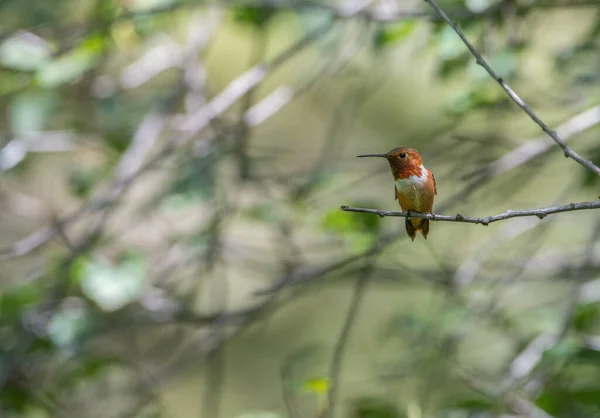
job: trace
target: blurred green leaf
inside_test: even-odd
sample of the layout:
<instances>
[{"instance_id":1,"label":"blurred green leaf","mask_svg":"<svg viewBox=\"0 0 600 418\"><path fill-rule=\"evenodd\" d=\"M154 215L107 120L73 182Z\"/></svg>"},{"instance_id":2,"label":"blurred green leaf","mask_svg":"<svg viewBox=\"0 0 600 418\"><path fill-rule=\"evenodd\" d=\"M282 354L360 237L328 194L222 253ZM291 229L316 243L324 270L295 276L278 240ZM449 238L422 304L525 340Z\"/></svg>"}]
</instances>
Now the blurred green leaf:
<instances>
[{"instance_id":1,"label":"blurred green leaf","mask_svg":"<svg viewBox=\"0 0 600 418\"><path fill-rule=\"evenodd\" d=\"M339 207L334 207L325 214L322 221L322 225L326 230L337 233L364 232L376 234L380 231L382 219L377 216L340 211ZM367 207L376 207L372 202L352 202L350 206Z\"/></svg>"},{"instance_id":2,"label":"blurred green leaf","mask_svg":"<svg viewBox=\"0 0 600 418\"><path fill-rule=\"evenodd\" d=\"M316 370L321 370L322 365L327 361L326 351L322 345L314 343L300 347L285 358L282 365L282 369L288 378L292 379L290 382L293 389L298 392L305 392L305 376L313 376L317 373Z\"/></svg>"},{"instance_id":3,"label":"blurred green leaf","mask_svg":"<svg viewBox=\"0 0 600 418\"><path fill-rule=\"evenodd\" d=\"M256 220L264 222L276 222L282 220L282 211L277 202L271 201L262 202L247 209L244 213L251 219Z\"/></svg>"},{"instance_id":4,"label":"blurred green leaf","mask_svg":"<svg viewBox=\"0 0 600 418\"><path fill-rule=\"evenodd\" d=\"M27 87L31 82L32 77L29 74L21 72L0 72L0 96L7 95L23 89Z\"/></svg>"},{"instance_id":5,"label":"blurred green leaf","mask_svg":"<svg viewBox=\"0 0 600 418\"><path fill-rule=\"evenodd\" d=\"M582 182L584 187L588 188L592 188L597 191L599 185L598 176L592 171L588 169L582 168L581 169L583 180ZM600 147L596 147L589 152L590 159L595 165L600 165Z\"/></svg>"},{"instance_id":6,"label":"blurred green leaf","mask_svg":"<svg viewBox=\"0 0 600 418\"><path fill-rule=\"evenodd\" d=\"M77 256L70 264L69 267L69 278L72 284L79 287L83 281L87 271L87 267L92 261L88 254Z\"/></svg>"},{"instance_id":7,"label":"blurred green leaf","mask_svg":"<svg viewBox=\"0 0 600 418\"><path fill-rule=\"evenodd\" d=\"M537 367L549 370L555 370L561 367L577 352L578 346L577 342L570 338L565 338L551 348L543 352L542 358Z\"/></svg>"},{"instance_id":8,"label":"blurred green leaf","mask_svg":"<svg viewBox=\"0 0 600 418\"><path fill-rule=\"evenodd\" d=\"M130 0L127 4L128 8L132 10L137 12L148 11L153 9L157 9L164 8L171 5L175 3L175 0Z\"/></svg>"},{"instance_id":9,"label":"blurred green leaf","mask_svg":"<svg viewBox=\"0 0 600 418\"><path fill-rule=\"evenodd\" d=\"M131 255L117 265L112 265L102 261L93 261L89 262L85 265L84 276L81 285L82 290L85 296L92 300L104 311L115 311L136 300L142 291L146 275L146 270L147 262L145 258Z\"/></svg>"},{"instance_id":10,"label":"blurred green leaf","mask_svg":"<svg viewBox=\"0 0 600 418\"><path fill-rule=\"evenodd\" d=\"M415 19L411 20L406 20L384 26L378 30L375 36L375 47L382 47L396 44L410 36L419 25L419 21Z\"/></svg>"},{"instance_id":11,"label":"blurred green leaf","mask_svg":"<svg viewBox=\"0 0 600 418\"><path fill-rule=\"evenodd\" d=\"M442 61L439 67L439 74L441 78L447 78L453 75L457 72L465 69L471 58L467 55L462 55L455 58Z\"/></svg>"},{"instance_id":12,"label":"blurred green leaf","mask_svg":"<svg viewBox=\"0 0 600 418\"><path fill-rule=\"evenodd\" d=\"M600 369L600 351L595 349L587 348L580 348L573 357L572 361L575 363L592 364Z\"/></svg>"},{"instance_id":13,"label":"blurred green leaf","mask_svg":"<svg viewBox=\"0 0 600 418\"><path fill-rule=\"evenodd\" d=\"M172 208L176 209L191 203L197 203L198 200L203 201L213 197L216 175L215 171L216 167L216 159L219 157L212 153L205 156L195 156L186 158L178 167L174 180L171 186L171 197L175 197L175 202L167 200L170 204Z\"/></svg>"},{"instance_id":14,"label":"blurred green leaf","mask_svg":"<svg viewBox=\"0 0 600 418\"><path fill-rule=\"evenodd\" d=\"M334 12L326 8L300 8L296 14L297 17L302 29L307 33L315 31L330 24L335 17ZM320 50L325 53L332 50L337 45L339 40L339 29L334 25L322 36L317 37L315 43ZM310 72L302 76L308 79L313 76Z\"/></svg>"},{"instance_id":15,"label":"blurred green leaf","mask_svg":"<svg viewBox=\"0 0 600 418\"><path fill-rule=\"evenodd\" d=\"M365 233L354 233L356 234L351 234L347 237L349 242L349 254L358 254L362 253L366 251L373 246L376 240L376 235Z\"/></svg>"},{"instance_id":16,"label":"blurred green leaf","mask_svg":"<svg viewBox=\"0 0 600 418\"><path fill-rule=\"evenodd\" d=\"M325 230L341 236L346 240L349 246L348 249L349 253L356 254L363 252L371 247L377 238L377 234L380 230L381 226L381 218L376 216L362 216L362 214L341 211L336 206L326 213L323 218L321 224ZM369 207L369 203L363 202L353 202L352 206Z\"/></svg>"},{"instance_id":17,"label":"blurred green leaf","mask_svg":"<svg viewBox=\"0 0 600 418\"><path fill-rule=\"evenodd\" d=\"M560 417L595 417L600 415L600 388L594 388L578 390L574 390L561 386L555 386L541 393L535 401L539 407L553 416Z\"/></svg>"},{"instance_id":18,"label":"blurred green leaf","mask_svg":"<svg viewBox=\"0 0 600 418\"><path fill-rule=\"evenodd\" d=\"M284 418L284 416L278 413L269 411L253 411L251 412L245 412L239 415L236 415L235 418Z\"/></svg>"},{"instance_id":19,"label":"blurred green leaf","mask_svg":"<svg viewBox=\"0 0 600 418\"><path fill-rule=\"evenodd\" d=\"M90 378L96 377L100 374L108 367L120 362L115 358L103 357L87 356L81 367L82 375L83 377Z\"/></svg>"},{"instance_id":20,"label":"blurred green leaf","mask_svg":"<svg viewBox=\"0 0 600 418\"><path fill-rule=\"evenodd\" d=\"M6 290L0 297L0 319L6 319L11 318L20 314L31 305L39 302L43 294L43 288L41 287L39 282L33 282L25 285Z\"/></svg>"},{"instance_id":21,"label":"blurred green leaf","mask_svg":"<svg viewBox=\"0 0 600 418\"><path fill-rule=\"evenodd\" d=\"M86 312L83 306L66 307L60 310L53 315L48 325L48 335L51 341L57 346L63 349L73 349L81 340L89 328L89 320Z\"/></svg>"},{"instance_id":22,"label":"blurred green leaf","mask_svg":"<svg viewBox=\"0 0 600 418\"><path fill-rule=\"evenodd\" d=\"M431 327L431 323L426 319L413 314L404 313L395 315L393 317L383 328L383 335L385 338L390 337L398 337L403 338L410 335L414 338L421 333L426 331Z\"/></svg>"},{"instance_id":23,"label":"blurred green leaf","mask_svg":"<svg viewBox=\"0 0 600 418\"><path fill-rule=\"evenodd\" d=\"M307 380L303 383L303 387L304 391L320 394L324 394L328 392L330 387L329 379L325 378L315 378Z\"/></svg>"},{"instance_id":24,"label":"blurred green leaf","mask_svg":"<svg viewBox=\"0 0 600 418\"><path fill-rule=\"evenodd\" d=\"M493 106L507 99L506 98L501 89L496 88L496 86L492 84L486 84L477 87L470 91L464 91L454 96L451 102L449 112L455 115L462 115L473 110Z\"/></svg>"},{"instance_id":25,"label":"blurred green leaf","mask_svg":"<svg viewBox=\"0 0 600 418\"><path fill-rule=\"evenodd\" d=\"M468 9L474 13L480 13L492 6L498 1L494 0L465 0L465 5Z\"/></svg>"},{"instance_id":26,"label":"blurred green leaf","mask_svg":"<svg viewBox=\"0 0 600 418\"><path fill-rule=\"evenodd\" d=\"M322 221L322 225L326 230L337 233L342 233L355 232L361 229L362 225L360 220L351 215L346 217L346 213L342 212L336 207L327 212Z\"/></svg>"},{"instance_id":27,"label":"blurred green leaf","mask_svg":"<svg viewBox=\"0 0 600 418\"><path fill-rule=\"evenodd\" d=\"M264 27L274 15L276 11L276 8L266 6L242 6L234 8L234 19L238 22L246 24L249 24L258 28Z\"/></svg>"},{"instance_id":28,"label":"blurred green leaf","mask_svg":"<svg viewBox=\"0 0 600 418\"><path fill-rule=\"evenodd\" d=\"M24 140L20 139L14 139L0 149L0 171L6 171L11 169L20 164L26 157L28 152L26 144Z\"/></svg>"},{"instance_id":29,"label":"blurred green leaf","mask_svg":"<svg viewBox=\"0 0 600 418\"><path fill-rule=\"evenodd\" d=\"M350 409L350 416L353 418L400 418L406 415L400 411L394 403L386 400L374 397L363 397L352 401Z\"/></svg>"},{"instance_id":30,"label":"blurred green leaf","mask_svg":"<svg viewBox=\"0 0 600 418\"><path fill-rule=\"evenodd\" d=\"M452 408L469 411L470 413L477 412L491 411L495 409L495 404L493 400L482 397L478 397L476 398L469 398L457 400L456 402L452 402L449 406Z\"/></svg>"},{"instance_id":31,"label":"blurred green leaf","mask_svg":"<svg viewBox=\"0 0 600 418\"><path fill-rule=\"evenodd\" d=\"M516 72L518 64L518 61L516 53L512 51L502 51L487 59L488 63L497 75L505 79L512 77ZM480 66L474 59L469 61L469 73L475 80L488 81L499 91L500 87L493 83L491 77L482 66Z\"/></svg>"},{"instance_id":32,"label":"blurred green leaf","mask_svg":"<svg viewBox=\"0 0 600 418\"><path fill-rule=\"evenodd\" d=\"M33 70L38 68L49 60L51 55L51 51L47 42L42 38L28 32L21 32L16 35L9 38L0 44L0 63L6 67L24 71Z\"/></svg>"},{"instance_id":33,"label":"blurred green leaf","mask_svg":"<svg viewBox=\"0 0 600 418\"><path fill-rule=\"evenodd\" d=\"M437 50L439 55L442 60L449 60L458 58L460 56L469 53L462 41L449 25L444 25L439 32Z\"/></svg>"},{"instance_id":34,"label":"blurred green leaf","mask_svg":"<svg viewBox=\"0 0 600 418\"><path fill-rule=\"evenodd\" d=\"M37 74L38 83L42 86L47 87L55 87L73 81L86 72L96 66L99 61L105 46L105 40L103 35L99 34L94 34L88 38L72 51L68 52L40 67Z\"/></svg>"},{"instance_id":35,"label":"blurred green leaf","mask_svg":"<svg viewBox=\"0 0 600 418\"><path fill-rule=\"evenodd\" d=\"M5 385L0 392L0 405L6 410L19 413L24 414L30 404L35 403L34 394L24 385L20 385L16 382L11 382L12 384Z\"/></svg>"},{"instance_id":36,"label":"blurred green leaf","mask_svg":"<svg viewBox=\"0 0 600 418\"><path fill-rule=\"evenodd\" d=\"M301 25L306 32L313 31L329 23L334 17L334 12L326 8L307 8L305 9L300 9L297 14L299 20Z\"/></svg>"},{"instance_id":37,"label":"blurred green leaf","mask_svg":"<svg viewBox=\"0 0 600 418\"><path fill-rule=\"evenodd\" d=\"M108 133L104 136L105 144L115 151L119 153L123 153L127 149L130 144L131 136L123 132L121 127L121 129L117 129ZM112 100L108 99L103 101L103 106L101 106L101 110L105 110L106 107L111 107L111 112L107 115L107 119L112 118L113 120L117 118L120 112L123 112L123 108L119 106L112 106L110 105L106 106L107 103L112 103L114 104Z\"/></svg>"},{"instance_id":38,"label":"blurred green leaf","mask_svg":"<svg viewBox=\"0 0 600 418\"><path fill-rule=\"evenodd\" d=\"M43 130L46 125L55 106L56 102L54 96L51 92L37 91L32 91L17 95L10 104L9 111L9 119L12 132L17 136L27 135L26 134Z\"/></svg>"},{"instance_id":39,"label":"blurred green leaf","mask_svg":"<svg viewBox=\"0 0 600 418\"><path fill-rule=\"evenodd\" d=\"M577 306L576 310L573 317L573 327L576 331L581 332L588 333L592 332L595 327L600 323L600 303L588 303L586 304L582 304Z\"/></svg>"},{"instance_id":40,"label":"blurred green leaf","mask_svg":"<svg viewBox=\"0 0 600 418\"><path fill-rule=\"evenodd\" d=\"M75 166L70 169L68 178L69 186L72 193L77 197L84 198L88 196L93 188L102 177L102 171L95 167Z\"/></svg>"}]
</instances>

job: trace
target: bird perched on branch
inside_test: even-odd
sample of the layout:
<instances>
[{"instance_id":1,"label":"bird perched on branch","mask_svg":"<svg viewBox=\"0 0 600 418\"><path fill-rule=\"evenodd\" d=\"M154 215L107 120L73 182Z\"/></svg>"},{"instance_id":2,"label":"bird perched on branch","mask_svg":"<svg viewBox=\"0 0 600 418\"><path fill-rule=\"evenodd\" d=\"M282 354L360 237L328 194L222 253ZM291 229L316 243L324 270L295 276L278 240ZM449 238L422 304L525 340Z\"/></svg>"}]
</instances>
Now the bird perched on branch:
<instances>
[{"instance_id":1,"label":"bird perched on branch","mask_svg":"<svg viewBox=\"0 0 600 418\"><path fill-rule=\"evenodd\" d=\"M390 166L395 183L395 199L398 200L402 211L409 213L413 212L422 213L432 213L434 198L437 194L436 183L433 173L424 166L421 157L415 148L403 147L398 147L385 154L375 154L359 155L356 157L377 157L386 158ZM412 219L406 218L405 223L406 231L409 237L414 241L417 231L420 231L426 240L429 230L429 219Z\"/></svg>"}]
</instances>

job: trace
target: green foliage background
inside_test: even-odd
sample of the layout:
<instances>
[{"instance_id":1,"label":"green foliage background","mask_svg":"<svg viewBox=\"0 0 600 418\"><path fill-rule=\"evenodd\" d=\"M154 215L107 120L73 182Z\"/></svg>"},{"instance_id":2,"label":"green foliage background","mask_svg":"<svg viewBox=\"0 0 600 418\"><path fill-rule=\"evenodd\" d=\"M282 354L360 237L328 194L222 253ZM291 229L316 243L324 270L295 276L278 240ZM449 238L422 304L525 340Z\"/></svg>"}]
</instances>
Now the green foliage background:
<instances>
[{"instance_id":1,"label":"green foliage background","mask_svg":"<svg viewBox=\"0 0 600 418\"><path fill-rule=\"evenodd\" d=\"M452 29L420 1L380 1L362 5L369 11L348 15L357 2L209 2L166 0L3 0L0 7L0 417L325 417L328 413L356 418L600 417L600 318L598 212L556 214L545 219L514 219L485 227L455 223L432 223L429 239L406 240L402 220L338 211L341 205L397 210L388 169L383 162L354 159L356 154L384 152L402 144L417 147L438 181L436 212L477 216L598 198L598 177L567 158L479 67ZM596 2L455 0L439 2L499 74L582 155L600 164L600 7ZM535 144L551 144L521 165L518 160ZM508 154L515 168L498 171L499 161ZM205 117L207 122L200 131L188 128ZM254 85L244 84L258 75L266 76ZM229 109L222 106L231 96L237 100Z\"/></svg>"}]
</instances>

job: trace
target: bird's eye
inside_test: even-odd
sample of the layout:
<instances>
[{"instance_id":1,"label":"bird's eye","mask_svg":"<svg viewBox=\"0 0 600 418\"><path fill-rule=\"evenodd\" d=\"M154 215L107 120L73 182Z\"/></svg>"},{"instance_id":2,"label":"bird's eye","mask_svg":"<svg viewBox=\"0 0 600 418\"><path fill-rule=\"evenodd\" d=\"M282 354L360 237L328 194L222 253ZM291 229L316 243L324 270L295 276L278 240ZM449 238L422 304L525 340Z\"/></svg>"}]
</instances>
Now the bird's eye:
<instances>
[{"instance_id":1,"label":"bird's eye","mask_svg":"<svg viewBox=\"0 0 600 418\"><path fill-rule=\"evenodd\" d=\"M406 154L404 153L400 153L399 156L401 158L405 158L406 156Z\"/></svg>"}]
</instances>

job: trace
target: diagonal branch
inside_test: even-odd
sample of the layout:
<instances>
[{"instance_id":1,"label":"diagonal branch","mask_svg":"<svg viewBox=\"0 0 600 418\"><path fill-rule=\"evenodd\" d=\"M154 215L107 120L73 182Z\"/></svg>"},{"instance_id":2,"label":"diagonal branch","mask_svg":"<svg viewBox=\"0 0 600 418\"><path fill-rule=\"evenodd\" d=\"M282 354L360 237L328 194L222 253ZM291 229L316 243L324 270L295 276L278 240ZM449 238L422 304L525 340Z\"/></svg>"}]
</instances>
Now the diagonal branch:
<instances>
[{"instance_id":1,"label":"diagonal branch","mask_svg":"<svg viewBox=\"0 0 600 418\"><path fill-rule=\"evenodd\" d=\"M591 161L584 158L567 146L565 142L556 132L546 125L503 79L502 77L498 76L487 62L469 41L458 26L437 4L434 0L425 0L452 28L461 39L475 58L477 63L485 69L488 73L504 90L511 99L537 124L541 127L544 132L550 136L559 147L563 150L565 157L570 158L574 160L583 166L593 171L600 176L600 168Z\"/></svg>"},{"instance_id":2,"label":"diagonal branch","mask_svg":"<svg viewBox=\"0 0 600 418\"><path fill-rule=\"evenodd\" d=\"M441 215L430 213L403 212L351 207L341 205L340 211L374 214L381 216L427 219L435 221L457 222L479 224L486 226L492 223L512 218L523 217L531 217L535 216L542 219L548 215L556 213L595 209L600 209L600 200L595 201L576 203L571 203L566 205L527 210L508 210L501 214L485 217L467 217L457 213L455 216Z\"/></svg>"},{"instance_id":3,"label":"diagonal branch","mask_svg":"<svg viewBox=\"0 0 600 418\"><path fill-rule=\"evenodd\" d=\"M535 158L547 152L553 145L547 141L545 137L538 137L538 138L527 140L523 140L523 144L517 147L503 156L499 159L482 168L467 174L462 178L469 178L480 175L495 177L505 173L523 165ZM557 133L565 142L577 135L600 124L600 105L597 105L576 115L556 128Z\"/></svg>"}]
</instances>

